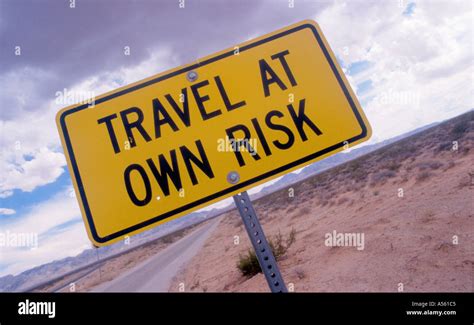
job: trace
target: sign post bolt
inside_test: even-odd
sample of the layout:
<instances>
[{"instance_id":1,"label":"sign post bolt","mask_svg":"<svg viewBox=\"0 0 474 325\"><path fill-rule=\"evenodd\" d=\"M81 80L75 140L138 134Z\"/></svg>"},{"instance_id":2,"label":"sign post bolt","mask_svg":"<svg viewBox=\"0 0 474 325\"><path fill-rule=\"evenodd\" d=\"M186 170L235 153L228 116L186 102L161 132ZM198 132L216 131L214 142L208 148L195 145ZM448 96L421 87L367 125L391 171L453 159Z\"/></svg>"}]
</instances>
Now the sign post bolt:
<instances>
[{"instance_id":1,"label":"sign post bolt","mask_svg":"<svg viewBox=\"0 0 474 325\"><path fill-rule=\"evenodd\" d=\"M227 181L231 184L236 184L240 181L240 177L238 173L234 171L232 171L228 173L227 177Z\"/></svg>"},{"instance_id":2,"label":"sign post bolt","mask_svg":"<svg viewBox=\"0 0 474 325\"><path fill-rule=\"evenodd\" d=\"M187 76L188 81L193 82L197 80L198 79L198 75L196 71L192 70L193 71L189 71L186 76Z\"/></svg>"}]
</instances>

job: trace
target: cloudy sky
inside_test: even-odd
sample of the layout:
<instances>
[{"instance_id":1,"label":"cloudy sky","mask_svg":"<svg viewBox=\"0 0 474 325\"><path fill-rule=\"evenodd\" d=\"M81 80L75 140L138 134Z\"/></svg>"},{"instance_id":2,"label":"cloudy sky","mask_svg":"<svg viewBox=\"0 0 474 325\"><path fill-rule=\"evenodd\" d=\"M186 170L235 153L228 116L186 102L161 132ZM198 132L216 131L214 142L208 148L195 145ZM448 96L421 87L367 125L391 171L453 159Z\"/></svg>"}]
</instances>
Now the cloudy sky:
<instances>
[{"instance_id":1,"label":"cloudy sky","mask_svg":"<svg viewBox=\"0 0 474 325\"><path fill-rule=\"evenodd\" d=\"M49 261L77 254L90 246L73 191L55 124L55 114L63 105L55 103L57 92L68 91L99 94L177 66L304 19L313 19L318 22L351 83L373 128L372 144L427 124L458 115L473 108L473 5L471 1L411 1L407 0L343 1L296 0L292 9L291 1L223 0L185 0L185 8L180 8L180 0L99 0L75 0L75 7L71 8L71 1L0 0L0 232L35 232L40 236L37 249L0 247L0 275L14 274ZM130 56L124 53L127 46L130 50Z\"/></svg>"}]
</instances>

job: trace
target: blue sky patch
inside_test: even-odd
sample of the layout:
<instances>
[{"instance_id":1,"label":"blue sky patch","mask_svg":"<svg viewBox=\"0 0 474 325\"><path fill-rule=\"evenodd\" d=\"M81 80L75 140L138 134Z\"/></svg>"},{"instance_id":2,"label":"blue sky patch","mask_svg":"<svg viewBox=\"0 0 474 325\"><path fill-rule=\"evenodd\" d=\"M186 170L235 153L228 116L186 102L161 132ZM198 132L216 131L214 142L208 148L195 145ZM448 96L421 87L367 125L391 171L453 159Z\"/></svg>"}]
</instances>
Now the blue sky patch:
<instances>
[{"instance_id":1,"label":"blue sky patch","mask_svg":"<svg viewBox=\"0 0 474 325\"><path fill-rule=\"evenodd\" d=\"M416 6L417 5L413 2L411 2L407 4L406 8L402 14L406 16L411 16L413 13Z\"/></svg>"},{"instance_id":2,"label":"blue sky patch","mask_svg":"<svg viewBox=\"0 0 474 325\"><path fill-rule=\"evenodd\" d=\"M12 215L5 215L1 216L1 220L14 219L28 210L32 206L41 202L49 199L57 193L66 190L64 189L71 185L71 181L69 173L65 167L65 172L54 182L38 187L31 192L24 192L17 189L13 191L13 195L0 199L0 207L16 210L16 213Z\"/></svg>"},{"instance_id":3,"label":"blue sky patch","mask_svg":"<svg viewBox=\"0 0 474 325\"><path fill-rule=\"evenodd\" d=\"M357 61L351 64L348 69L348 73L351 75L354 75L364 70L365 70L371 66L371 64L369 61L365 60L361 61Z\"/></svg>"}]
</instances>

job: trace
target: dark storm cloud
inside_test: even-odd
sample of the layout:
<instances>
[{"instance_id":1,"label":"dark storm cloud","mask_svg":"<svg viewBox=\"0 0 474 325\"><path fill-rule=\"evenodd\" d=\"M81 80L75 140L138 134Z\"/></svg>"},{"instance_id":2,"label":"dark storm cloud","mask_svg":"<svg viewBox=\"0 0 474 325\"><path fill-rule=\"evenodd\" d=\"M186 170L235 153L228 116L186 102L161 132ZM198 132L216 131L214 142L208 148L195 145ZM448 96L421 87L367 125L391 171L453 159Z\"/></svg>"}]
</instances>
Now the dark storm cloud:
<instances>
[{"instance_id":1,"label":"dark storm cloud","mask_svg":"<svg viewBox=\"0 0 474 325\"><path fill-rule=\"evenodd\" d=\"M35 83L38 94L33 96L34 100L22 109L29 110L37 109L41 98L48 99L54 98L54 93L72 85L87 77L126 66L132 66L147 58L152 51L164 47L170 48L181 64L191 62L200 57L244 41L249 37L263 34L303 19L311 18L329 3L317 1L295 0L295 8L288 8L288 0L274 1L228 1L208 0L198 1L186 0L184 9L179 8L179 0L156 0L120 1L104 0L99 1L85 0L76 0L76 8L69 8L69 0L60 1L46 0L11 1L0 0L0 75L6 76L8 72L24 71L19 77L28 79L30 74L23 69L39 69L47 74L44 80L24 80L25 83ZM2 98L2 110L16 110L16 99L8 99ZM126 57L123 53L124 46L131 46L131 55ZM22 56L14 56L15 46L21 46ZM2 115L5 119L12 114L4 111ZM160 71L149 71L151 75Z\"/></svg>"}]
</instances>

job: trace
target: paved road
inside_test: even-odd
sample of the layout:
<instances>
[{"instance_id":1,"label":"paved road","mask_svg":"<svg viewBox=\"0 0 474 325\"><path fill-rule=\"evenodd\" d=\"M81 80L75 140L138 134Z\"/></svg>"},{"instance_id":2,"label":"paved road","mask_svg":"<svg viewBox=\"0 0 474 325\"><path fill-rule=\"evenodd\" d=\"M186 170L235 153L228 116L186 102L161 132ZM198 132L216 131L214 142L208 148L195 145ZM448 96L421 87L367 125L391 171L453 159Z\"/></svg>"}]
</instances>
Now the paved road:
<instances>
[{"instance_id":1,"label":"paved road","mask_svg":"<svg viewBox=\"0 0 474 325\"><path fill-rule=\"evenodd\" d=\"M197 229L179 240L160 252L110 281L95 287L92 291L95 292L167 292L173 278L182 266L186 264L200 249L205 241L216 228L220 219L216 218L207 224Z\"/></svg>"}]
</instances>

